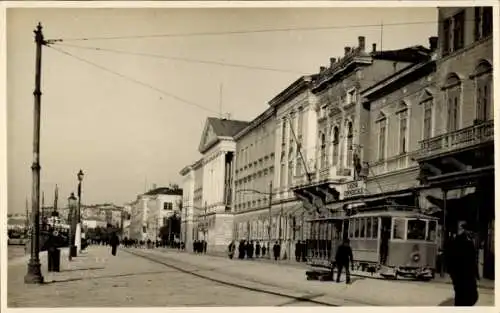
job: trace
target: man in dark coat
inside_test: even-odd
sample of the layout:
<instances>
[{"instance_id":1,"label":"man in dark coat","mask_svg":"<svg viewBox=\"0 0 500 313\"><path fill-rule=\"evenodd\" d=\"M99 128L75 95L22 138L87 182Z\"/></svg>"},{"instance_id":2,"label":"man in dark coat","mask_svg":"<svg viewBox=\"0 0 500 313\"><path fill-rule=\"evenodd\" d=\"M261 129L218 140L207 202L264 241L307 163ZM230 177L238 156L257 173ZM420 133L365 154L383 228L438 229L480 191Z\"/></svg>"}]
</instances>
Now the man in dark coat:
<instances>
[{"instance_id":1,"label":"man in dark coat","mask_svg":"<svg viewBox=\"0 0 500 313\"><path fill-rule=\"evenodd\" d=\"M256 246L255 252L256 258L259 258L260 257L261 249L261 245L259 241L258 243L257 241Z\"/></svg>"},{"instance_id":2,"label":"man in dark coat","mask_svg":"<svg viewBox=\"0 0 500 313\"><path fill-rule=\"evenodd\" d=\"M460 221L458 227L458 233L456 237L449 242L445 250L445 256L447 268L451 278L454 287L455 297L455 306L474 306L478 299L477 281L479 274L476 259L476 249L475 247L472 233L466 222Z\"/></svg>"},{"instance_id":3,"label":"man in dark coat","mask_svg":"<svg viewBox=\"0 0 500 313\"><path fill-rule=\"evenodd\" d=\"M343 242L338 248L336 253L335 260L337 268L337 274L336 283L340 282L340 278L343 268L345 268L346 274L346 283L348 284L350 283L350 279L349 262L352 266L353 259L353 255L352 250L349 244L349 239L345 238Z\"/></svg>"},{"instance_id":4,"label":"man in dark coat","mask_svg":"<svg viewBox=\"0 0 500 313\"><path fill-rule=\"evenodd\" d=\"M265 257L266 256L266 252L268 249L266 245L267 245L265 242L262 246L262 257Z\"/></svg>"},{"instance_id":5,"label":"man in dark coat","mask_svg":"<svg viewBox=\"0 0 500 313\"><path fill-rule=\"evenodd\" d=\"M245 251L246 249L245 245L245 241L241 240L238 247L238 253L239 251L238 258L240 259L244 259L245 255Z\"/></svg>"},{"instance_id":6,"label":"man in dark coat","mask_svg":"<svg viewBox=\"0 0 500 313\"><path fill-rule=\"evenodd\" d=\"M111 252L113 256L116 256L117 251L117 247L119 244L119 239L116 233L112 233L110 240L110 244L112 248Z\"/></svg>"},{"instance_id":7,"label":"man in dark coat","mask_svg":"<svg viewBox=\"0 0 500 313\"><path fill-rule=\"evenodd\" d=\"M247 246L247 257L248 259L252 259L253 258L254 250L254 245L253 241L250 241Z\"/></svg>"},{"instance_id":8,"label":"man in dark coat","mask_svg":"<svg viewBox=\"0 0 500 313\"><path fill-rule=\"evenodd\" d=\"M280 256L281 248L278 242L276 240L276 242L273 247L273 252L275 261L276 260L278 260Z\"/></svg>"}]
</instances>

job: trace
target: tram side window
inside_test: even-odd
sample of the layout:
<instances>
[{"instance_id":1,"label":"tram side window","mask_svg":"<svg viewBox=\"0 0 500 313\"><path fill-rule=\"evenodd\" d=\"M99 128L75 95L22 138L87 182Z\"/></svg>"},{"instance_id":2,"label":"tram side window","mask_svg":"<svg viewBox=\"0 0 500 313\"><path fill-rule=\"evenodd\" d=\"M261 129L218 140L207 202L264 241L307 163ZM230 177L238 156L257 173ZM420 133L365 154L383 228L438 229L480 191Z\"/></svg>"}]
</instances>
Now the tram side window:
<instances>
[{"instance_id":1,"label":"tram side window","mask_svg":"<svg viewBox=\"0 0 500 313\"><path fill-rule=\"evenodd\" d=\"M371 238L377 239L378 237L378 224L379 220L378 217L374 217L373 219L372 228L373 237Z\"/></svg>"},{"instance_id":2,"label":"tram side window","mask_svg":"<svg viewBox=\"0 0 500 313\"><path fill-rule=\"evenodd\" d=\"M393 239L404 239L405 227L405 219L396 218L394 219L393 230Z\"/></svg>"},{"instance_id":3,"label":"tram side window","mask_svg":"<svg viewBox=\"0 0 500 313\"><path fill-rule=\"evenodd\" d=\"M426 225L426 221L424 220L408 220L408 226L407 239L410 240L425 240L426 234L425 235Z\"/></svg>"},{"instance_id":4,"label":"tram side window","mask_svg":"<svg viewBox=\"0 0 500 313\"><path fill-rule=\"evenodd\" d=\"M359 238L360 236L360 219L355 219L354 228L354 236L355 238Z\"/></svg>"},{"instance_id":5,"label":"tram side window","mask_svg":"<svg viewBox=\"0 0 500 313\"><path fill-rule=\"evenodd\" d=\"M436 239L436 227L437 229L436 222L434 221L429 221L428 224L428 230L426 240L429 241L435 241Z\"/></svg>"},{"instance_id":6,"label":"tram side window","mask_svg":"<svg viewBox=\"0 0 500 313\"><path fill-rule=\"evenodd\" d=\"M366 218L361 218L360 221L360 238L366 238Z\"/></svg>"},{"instance_id":7,"label":"tram side window","mask_svg":"<svg viewBox=\"0 0 500 313\"><path fill-rule=\"evenodd\" d=\"M373 218L372 217L368 217L370 218L367 218L366 227L366 238L371 239L373 235L372 222Z\"/></svg>"},{"instance_id":8,"label":"tram side window","mask_svg":"<svg viewBox=\"0 0 500 313\"><path fill-rule=\"evenodd\" d=\"M350 219L349 224L349 236L350 238L354 238L354 234L355 222L357 220L353 219Z\"/></svg>"}]
</instances>

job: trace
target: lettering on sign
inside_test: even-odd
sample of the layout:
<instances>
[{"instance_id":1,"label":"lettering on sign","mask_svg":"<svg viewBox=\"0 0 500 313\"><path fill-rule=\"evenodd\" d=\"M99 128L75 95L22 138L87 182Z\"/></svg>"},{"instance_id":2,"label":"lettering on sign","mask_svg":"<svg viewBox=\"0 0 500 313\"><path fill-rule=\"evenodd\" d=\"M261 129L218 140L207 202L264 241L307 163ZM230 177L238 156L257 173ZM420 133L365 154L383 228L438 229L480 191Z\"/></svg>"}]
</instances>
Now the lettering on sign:
<instances>
[{"instance_id":1,"label":"lettering on sign","mask_svg":"<svg viewBox=\"0 0 500 313\"><path fill-rule=\"evenodd\" d=\"M350 182L344 185L344 189L342 194L343 198L348 198L365 194L366 187L364 182L360 181L353 181L355 182Z\"/></svg>"}]
</instances>

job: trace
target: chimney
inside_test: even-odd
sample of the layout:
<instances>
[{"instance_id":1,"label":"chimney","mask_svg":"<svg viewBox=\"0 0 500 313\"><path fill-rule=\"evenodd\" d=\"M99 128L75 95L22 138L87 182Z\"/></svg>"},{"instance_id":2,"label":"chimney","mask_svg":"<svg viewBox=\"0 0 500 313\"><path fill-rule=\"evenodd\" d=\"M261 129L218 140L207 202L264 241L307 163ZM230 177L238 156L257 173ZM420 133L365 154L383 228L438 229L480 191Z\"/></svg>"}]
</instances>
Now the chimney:
<instances>
[{"instance_id":1,"label":"chimney","mask_svg":"<svg viewBox=\"0 0 500 313\"><path fill-rule=\"evenodd\" d=\"M350 53L351 49L350 47L344 47L344 56L348 55Z\"/></svg>"},{"instance_id":2,"label":"chimney","mask_svg":"<svg viewBox=\"0 0 500 313\"><path fill-rule=\"evenodd\" d=\"M320 73L326 70L326 67L322 66L320 68Z\"/></svg>"},{"instance_id":3,"label":"chimney","mask_svg":"<svg viewBox=\"0 0 500 313\"><path fill-rule=\"evenodd\" d=\"M438 43L438 37L434 36L430 37L429 36L429 41L430 49L431 51L435 51L437 49Z\"/></svg>"},{"instance_id":4,"label":"chimney","mask_svg":"<svg viewBox=\"0 0 500 313\"><path fill-rule=\"evenodd\" d=\"M359 36L358 39L358 44L359 48L361 51L365 51L365 37L363 36Z\"/></svg>"},{"instance_id":5,"label":"chimney","mask_svg":"<svg viewBox=\"0 0 500 313\"><path fill-rule=\"evenodd\" d=\"M372 46L372 52L376 52L376 43L373 43Z\"/></svg>"},{"instance_id":6,"label":"chimney","mask_svg":"<svg viewBox=\"0 0 500 313\"><path fill-rule=\"evenodd\" d=\"M336 62L336 58L332 57L331 59L330 57L330 66L333 66Z\"/></svg>"}]
</instances>

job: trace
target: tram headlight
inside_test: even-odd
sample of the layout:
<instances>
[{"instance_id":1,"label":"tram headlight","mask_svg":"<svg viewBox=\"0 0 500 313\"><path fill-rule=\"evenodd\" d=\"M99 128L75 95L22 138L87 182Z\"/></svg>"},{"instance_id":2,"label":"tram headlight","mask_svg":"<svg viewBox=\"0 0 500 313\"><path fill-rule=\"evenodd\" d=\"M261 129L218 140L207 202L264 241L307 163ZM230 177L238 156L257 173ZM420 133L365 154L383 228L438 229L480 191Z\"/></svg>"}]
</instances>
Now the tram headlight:
<instances>
[{"instance_id":1,"label":"tram headlight","mask_svg":"<svg viewBox=\"0 0 500 313\"><path fill-rule=\"evenodd\" d=\"M415 263L416 262L420 261L420 255L419 253L415 253L412 255L412 259Z\"/></svg>"}]
</instances>

